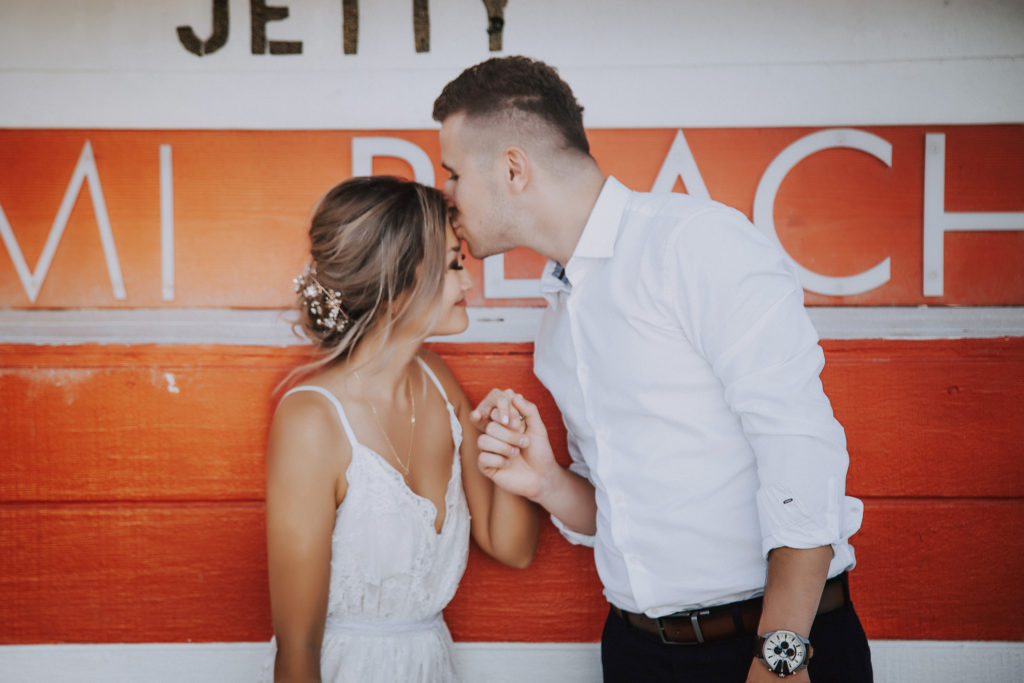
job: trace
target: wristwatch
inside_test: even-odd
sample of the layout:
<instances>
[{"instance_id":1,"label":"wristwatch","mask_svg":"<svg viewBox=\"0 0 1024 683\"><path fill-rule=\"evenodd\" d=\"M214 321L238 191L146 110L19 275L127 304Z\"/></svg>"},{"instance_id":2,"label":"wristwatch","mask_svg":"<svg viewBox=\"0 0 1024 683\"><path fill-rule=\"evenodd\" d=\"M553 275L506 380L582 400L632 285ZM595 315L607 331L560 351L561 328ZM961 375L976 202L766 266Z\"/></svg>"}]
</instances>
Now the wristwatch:
<instances>
[{"instance_id":1,"label":"wristwatch","mask_svg":"<svg viewBox=\"0 0 1024 683\"><path fill-rule=\"evenodd\" d=\"M756 656L771 672L783 678L793 675L806 667L809 660L813 654L813 648L807 639L791 631L785 630L778 630L759 635L756 642Z\"/></svg>"}]
</instances>

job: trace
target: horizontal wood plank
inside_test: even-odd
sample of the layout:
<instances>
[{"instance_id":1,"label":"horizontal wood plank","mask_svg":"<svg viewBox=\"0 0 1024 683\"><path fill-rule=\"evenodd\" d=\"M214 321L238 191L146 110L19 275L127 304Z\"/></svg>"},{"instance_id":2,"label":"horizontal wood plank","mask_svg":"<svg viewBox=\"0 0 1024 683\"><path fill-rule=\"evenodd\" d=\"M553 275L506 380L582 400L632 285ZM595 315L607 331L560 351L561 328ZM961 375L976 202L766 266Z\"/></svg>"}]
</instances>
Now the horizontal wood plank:
<instances>
[{"instance_id":1,"label":"horizontal wood plank","mask_svg":"<svg viewBox=\"0 0 1024 683\"><path fill-rule=\"evenodd\" d=\"M264 512L261 504L234 504L128 505L0 505L0 621L4 624L3 643L245 641L269 637L269 602L267 597Z\"/></svg>"},{"instance_id":2,"label":"horizontal wood plank","mask_svg":"<svg viewBox=\"0 0 1024 683\"><path fill-rule=\"evenodd\" d=\"M263 495L263 451L277 383L308 353L303 348L78 346L72 347L0 346L0 422L9 454L0 474L0 501L173 500L261 500ZM838 417L846 429L851 460L848 489L854 496L1017 497L1024 495L1019 463L1024 435L1024 338L1006 339L913 341L824 341L827 360L823 381ZM565 432L554 402L532 374L531 344L436 345L474 401L493 387L514 387L538 402L556 449L565 463Z\"/></svg>"},{"instance_id":3,"label":"horizontal wood plank","mask_svg":"<svg viewBox=\"0 0 1024 683\"><path fill-rule=\"evenodd\" d=\"M853 539L858 565L851 575L851 593L870 639L977 640L1024 641L1024 585L1020 580L1020 558L1024 556L1024 501L928 501L866 500L865 522Z\"/></svg>"},{"instance_id":4,"label":"horizontal wood plank","mask_svg":"<svg viewBox=\"0 0 1024 683\"><path fill-rule=\"evenodd\" d=\"M851 462L847 483L848 492L858 496L1017 497L1024 495L1021 458L1024 453L1024 338L987 340L823 342L827 359L822 380L838 418L846 431Z\"/></svg>"},{"instance_id":5,"label":"horizontal wood plank","mask_svg":"<svg viewBox=\"0 0 1024 683\"><path fill-rule=\"evenodd\" d=\"M78 642L209 642L261 640L270 636L262 505L226 503L218 504L96 505L0 505L0 623L5 624L0 643ZM1024 595L1015 558L1024 556L1024 505L1019 501L897 501L868 499L864 527L854 538L859 565L852 575L852 592L870 639L1024 640ZM504 568L473 547L466 575L446 614L454 638L463 641L591 642L598 640L606 609L589 549L568 545L545 520L539 552L530 568L521 571Z\"/></svg>"}]
</instances>

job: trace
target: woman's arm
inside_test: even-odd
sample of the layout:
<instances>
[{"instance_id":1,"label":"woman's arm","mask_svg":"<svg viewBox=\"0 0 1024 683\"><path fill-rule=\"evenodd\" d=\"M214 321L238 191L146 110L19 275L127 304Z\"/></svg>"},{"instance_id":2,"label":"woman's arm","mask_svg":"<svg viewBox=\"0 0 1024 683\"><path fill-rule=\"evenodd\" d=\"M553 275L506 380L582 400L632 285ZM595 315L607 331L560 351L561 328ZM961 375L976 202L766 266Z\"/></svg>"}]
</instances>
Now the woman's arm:
<instances>
[{"instance_id":1,"label":"woman's arm","mask_svg":"<svg viewBox=\"0 0 1024 683\"><path fill-rule=\"evenodd\" d=\"M320 655L327 605L331 555L331 542L338 496L345 493L338 488L345 483L340 475L351 456L350 448L331 406L322 397L302 391L284 399L276 412L270 431L267 458L267 545L270 594L274 632L277 640L275 681L320 681Z\"/></svg>"},{"instance_id":2,"label":"woman's arm","mask_svg":"<svg viewBox=\"0 0 1024 683\"><path fill-rule=\"evenodd\" d=\"M539 532L537 508L531 501L497 487L481 470L478 463L479 451L477 443L480 432L470 417L472 406L461 387L448 367L436 354L424 351L423 356L442 383L462 426L463 436L460 452L463 484L471 514L471 532L475 541L486 553L504 564L518 568L525 568L530 564L536 550Z\"/></svg>"}]
</instances>

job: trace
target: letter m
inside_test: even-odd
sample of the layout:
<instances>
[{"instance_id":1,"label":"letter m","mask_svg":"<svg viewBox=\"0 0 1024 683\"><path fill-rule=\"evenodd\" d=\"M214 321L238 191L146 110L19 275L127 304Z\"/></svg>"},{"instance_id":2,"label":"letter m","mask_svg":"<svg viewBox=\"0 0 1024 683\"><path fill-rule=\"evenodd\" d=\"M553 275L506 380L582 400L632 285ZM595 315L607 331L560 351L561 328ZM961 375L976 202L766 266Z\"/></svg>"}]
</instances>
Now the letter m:
<instances>
[{"instance_id":1,"label":"letter m","mask_svg":"<svg viewBox=\"0 0 1024 683\"><path fill-rule=\"evenodd\" d=\"M26 261L8 220L0 206L0 234L29 300L34 303L38 296L68 222L72 209L85 181L88 183L113 292L115 299L126 299L126 293L114 242L109 218L90 142L86 140L42 252L37 263L35 270L30 272Z\"/></svg>"}]
</instances>

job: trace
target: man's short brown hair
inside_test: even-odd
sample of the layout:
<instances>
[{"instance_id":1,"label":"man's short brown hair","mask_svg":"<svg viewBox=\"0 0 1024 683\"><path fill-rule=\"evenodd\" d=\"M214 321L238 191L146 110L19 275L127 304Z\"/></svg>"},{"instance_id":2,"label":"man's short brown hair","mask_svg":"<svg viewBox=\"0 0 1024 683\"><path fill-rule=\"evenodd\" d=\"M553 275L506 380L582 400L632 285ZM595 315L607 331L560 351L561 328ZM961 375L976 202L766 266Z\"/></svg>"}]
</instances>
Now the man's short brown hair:
<instances>
[{"instance_id":1,"label":"man's short brown hair","mask_svg":"<svg viewBox=\"0 0 1024 683\"><path fill-rule=\"evenodd\" d=\"M582 118L583 107L579 105L569 86L559 76L556 69L540 61L521 56L510 56L490 59L468 68L446 85L434 104L433 119L440 123L453 114L462 113L473 118L514 110L535 115L558 131L564 139L566 147L589 154L589 145L584 130Z\"/></svg>"}]
</instances>

